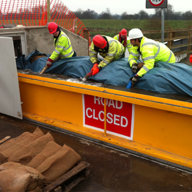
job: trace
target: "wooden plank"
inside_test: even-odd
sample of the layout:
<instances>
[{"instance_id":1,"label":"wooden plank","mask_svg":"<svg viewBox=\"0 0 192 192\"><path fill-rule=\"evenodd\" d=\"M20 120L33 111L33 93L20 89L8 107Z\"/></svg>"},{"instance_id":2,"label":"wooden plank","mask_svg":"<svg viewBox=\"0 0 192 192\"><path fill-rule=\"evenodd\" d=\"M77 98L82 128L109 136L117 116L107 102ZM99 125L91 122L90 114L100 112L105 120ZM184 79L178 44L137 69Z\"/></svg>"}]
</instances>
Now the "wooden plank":
<instances>
[{"instance_id":1,"label":"wooden plank","mask_svg":"<svg viewBox=\"0 0 192 192\"><path fill-rule=\"evenodd\" d=\"M171 39L173 38L173 32L170 30L173 28L169 28L170 33L169 31L168 36L168 38ZM173 40L169 41L168 40L167 46L170 47L172 46L173 42Z\"/></svg>"},{"instance_id":2,"label":"wooden plank","mask_svg":"<svg viewBox=\"0 0 192 192\"><path fill-rule=\"evenodd\" d=\"M60 185L59 188L58 186L55 190L54 188L54 192L62 192L62 189Z\"/></svg>"},{"instance_id":3,"label":"wooden plank","mask_svg":"<svg viewBox=\"0 0 192 192\"><path fill-rule=\"evenodd\" d=\"M51 191L65 182L73 176L76 175L82 171L85 170L85 171L89 169L90 168L90 164L86 162L82 161L79 164L73 168L62 176L60 177L55 181L43 188L43 192L49 192ZM83 174L85 180L86 176L86 175L84 176Z\"/></svg>"},{"instance_id":4,"label":"wooden plank","mask_svg":"<svg viewBox=\"0 0 192 192\"><path fill-rule=\"evenodd\" d=\"M166 38L164 39L165 43L166 41L170 41L180 39L187 39L192 38L192 36L179 36L177 37L170 38ZM161 39L155 39L155 41L161 41Z\"/></svg>"},{"instance_id":5,"label":"wooden plank","mask_svg":"<svg viewBox=\"0 0 192 192\"><path fill-rule=\"evenodd\" d=\"M191 53L192 53L192 49L191 51L182 51L173 53L177 56L178 55L186 54Z\"/></svg>"},{"instance_id":6,"label":"wooden plank","mask_svg":"<svg viewBox=\"0 0 192 192\"><path fill-rule=\"evenodd\" d=\"M84 28L83 31L83 35L86 40L87 38L88 43L87 41L88 51L88 56L89 54L89 33L88 29Z\"/></svg>"},{"instance_id":7,"label":"wooden plank","mask_svg":"<svg viewBox=\"0 0 192 192\"><path fill-rule=\"evenodd\" d=\"M11 138L10 136L7 136L1 140L0 141L0 146L2 144Z\"/></svg>"},{"instance_id":8,"label":"wooden plank","mask_svg":"<svg viewBox=\"0 0 192 192\"><path fill-rule=\"evenodd\" d=\"M76 179L67 186L66 187L65 192L69 192L70 191L78 184L86 178L83 177L79 177Z\"/></svg>"},{"instance_id":9,"label":"wooden plank","mask_svg":"<svg viewBox=\"0 0 192 192\"><path fill-rule=\"evenodd\" d=\"M50 22L51 20L50 6L50 0L47 0L47 22Z\"/></svg>"},{"instance_id":10,"label":"wooden plank","mask_svg":"<svg viewBox=\"0 0 192 192\"><path fill-rule=\"evenodd\" d=\"M168 47L171 49L183 47L186 47L192 45L192 43L188 44L182 44L174 46Z\"/></svg>"},{"instance_id":11,"label":"wooden plank","mask_svg":"<svg viewBox=\"0 0 192 192\"><path fill-rule=\"evenodd\" d=\"M189 27L188 36L192 37L191 36L191 31ZM190 44L192 42L190 37L188 40L188 44ZM188 52L191 50L191 46L188 46L187 49ZM187 55L189 57L190 56L189 52Z\"/></svg>"}]
</instances>

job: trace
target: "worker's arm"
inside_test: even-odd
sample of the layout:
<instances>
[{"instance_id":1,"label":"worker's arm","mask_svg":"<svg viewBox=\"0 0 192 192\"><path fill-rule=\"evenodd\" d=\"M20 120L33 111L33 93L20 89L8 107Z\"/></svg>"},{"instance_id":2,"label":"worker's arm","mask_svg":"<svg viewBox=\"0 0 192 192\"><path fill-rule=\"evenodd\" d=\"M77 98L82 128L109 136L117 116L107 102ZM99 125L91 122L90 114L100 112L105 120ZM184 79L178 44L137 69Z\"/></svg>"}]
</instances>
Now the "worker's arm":
<instances>
[{"instance_id":1,"label":"worker's arm","mask_svg":"<svg viewBox=\"0 0 192 192\"><path fill-rule=\"evenodd\" d=\"M131 52L132 47L133 49L132 43L131 45L130 40L127 40L127 48L130 55ZM139 47L134 48L137 49Z\"/></svg>"},{"instance_id":2,"label":"worker's arm","mask_svg":"<svg viewBox=\"0 0 192 192\"><path fill-rule=\"evenodd\" d=\"M137 60L138 60L140 55L138 51L137 52L137 47L132 46L132 48L130 48L130 52L129 56L128 61L130 65L131 68L133 64L137 64Z\"/></svg>"},{"instance_id":3,"label":"worker's arm","mask_svg":"<svg viewBox=\"0 0 192 192\"><path fill-rule=\"evenodd\" d=\"M113 37L114 39L119 41L119 35L117 35ZM126 47L125 45L124 50L124 54L126 51L127 45ZM124 45L124 39L121 44Z\"/></svg>"},{"instance_id":4,"label":"worker's arm","mask_svg":"<svg viewBox=\"0 0 192 192\"><path fill-rule=\"evenodd\" d=\"M89 52L90 59L93 64L98 63L97 53L94 49L94 45L92 41Z\"/></svg>"},{"instance_id":5,"label":"worker's arm","mask_svg":"<svg viewBox=\"0 0 192 192\"><path fill-rule=\"evenodd\" d=\"M145 48L142 52L142 58L144 62L144 64L142 68L138 71L137 75L140 77L141 77L154 67L155 61L155 55L154 50L146 47Z\"/></svg>"},{"instance_id":6,"label":"worker's arm","mask_svg":"<svg viewBox=\"0 0 192 192\"><path fill-rule=\"evenodd\" d=\"M116 53L118 48L115 41L110 44L108 52L101 62L99 63L98 67L101 68L105 67L106 65L112 62L115 57Z\"/></svg>"},{"instance_id":7,"label":"worker's arm","mask_svg":"<svg viewBox=\"0 0 192 192\"><path fill-rule=\"evenodd\" d=\"M59 41L56 46L55 49L52 53L50 57L50 59L54 61L61 53L62 51L69 48L67 37L63 36L62 35L59 39Z\"/></svg>"},{"instance_id":8,"label":"worker's arm","mask_svg":"<svg viewBox=\"0 0 192 192\"><path fill-rule=\"evenodd\" d=\"M116 40L118 40L118 35L114 35L116 36L112 37Z\"/></svg>"}]
</instances>

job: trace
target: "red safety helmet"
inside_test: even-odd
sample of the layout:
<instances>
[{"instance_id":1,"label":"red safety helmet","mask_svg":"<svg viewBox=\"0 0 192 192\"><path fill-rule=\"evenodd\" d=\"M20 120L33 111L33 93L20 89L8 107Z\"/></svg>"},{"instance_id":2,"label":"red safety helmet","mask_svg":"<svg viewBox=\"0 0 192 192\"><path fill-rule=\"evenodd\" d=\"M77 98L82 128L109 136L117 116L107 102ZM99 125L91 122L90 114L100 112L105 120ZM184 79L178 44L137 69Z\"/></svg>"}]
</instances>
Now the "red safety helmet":
<instances>
[{"instance_id":1,"label":"red safety helmet","mask_svg":"<svg viewBox=\"0 0 192 192\"><path fill-rule=\"evenodd\" d=\"M107 42L101 35L97 35L93 37L93 44L97 47L101 49L104 49L106 47L107 43Z\"/></svg>"},{"instance_id":2,"label":"red safety helmet","mask_svg":"<svg viewBox=\"0 0 192 192\"><path fill-rule=\"evenodd\" d=\"M58 26L59 25L54 22L50 22L48 25L48 29L50 34L52 34L56 32L58 27Z\"/></svg>"},{"instance_id":3,"label":"red safety helmet","mask_svg":"<svg viewBox=\"0 0 192 192\"><path fill-rule=\"evenodd\" d=\"M190 63L192 63L192 56L191 54L189 59Z\"/></svg>"},{"instance_id":4,"label":"red safety helmet","mask_svg":"<svg viewBox=\"0 0 192 192\"><path fill-rule=\"evenodd\" d=\"M121 34L127 36L127 30L123 28L121 31Z\"/></svg>"}]
</instances>

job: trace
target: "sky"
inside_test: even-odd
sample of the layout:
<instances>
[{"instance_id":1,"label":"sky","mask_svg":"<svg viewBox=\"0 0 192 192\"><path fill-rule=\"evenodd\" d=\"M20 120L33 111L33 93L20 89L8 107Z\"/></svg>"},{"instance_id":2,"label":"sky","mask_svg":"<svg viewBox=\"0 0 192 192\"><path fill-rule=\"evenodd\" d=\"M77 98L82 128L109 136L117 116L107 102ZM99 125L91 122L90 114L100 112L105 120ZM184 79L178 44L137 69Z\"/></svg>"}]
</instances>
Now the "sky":
<instances>
[{"instance_id":1,"label":"sky","mask_svg":"<svg viewBox=\"0 0 192 192\"><path fill-rule=\"evenodd\" d=\"M120 14L120 16L123 12L127 12L127 14L133 14L137 13L141 10L143 10L149 14L154 14L156 10L152 9L146 9L146 0L117 0L119 1L111 0L67 0L69 1L62 0L67 7L72 11L74 12L78 10L78 9L82 9L84 11L88 9L94 10L95 12L100 13L107 10L105 9L109 8L111 14ZM170 3L173 7L173 10L176 12L180 11L182 12L191 11L192 4L192 0L167 0L169 5Z\"/></svg>"}]
</instances>

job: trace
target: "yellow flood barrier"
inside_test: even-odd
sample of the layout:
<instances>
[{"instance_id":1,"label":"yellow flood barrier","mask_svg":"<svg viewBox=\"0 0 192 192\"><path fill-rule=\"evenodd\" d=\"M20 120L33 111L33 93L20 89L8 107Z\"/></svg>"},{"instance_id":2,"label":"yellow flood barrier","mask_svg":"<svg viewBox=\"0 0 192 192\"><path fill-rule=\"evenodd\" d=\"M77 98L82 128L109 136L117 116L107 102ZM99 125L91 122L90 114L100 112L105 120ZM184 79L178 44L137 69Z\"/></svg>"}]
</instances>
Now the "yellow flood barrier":
<instances>
[{"instance_id":1,"label":"yellow flood barrier","mask_svg":"<svg viewBox=\"0 0 192 192\"><path fill-rule=\"evenodd\" d=\"M64 81L19 73L19 81L23 113L24 117L53 126L57 127L99 140L149 156L173 163L191 169L192 167L192 141L191 137L192 133L192 103L150 96L94 86L71 82Z\"/></svg>"}]
</instances>

